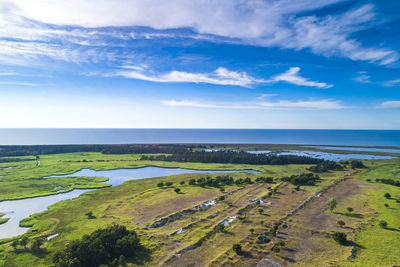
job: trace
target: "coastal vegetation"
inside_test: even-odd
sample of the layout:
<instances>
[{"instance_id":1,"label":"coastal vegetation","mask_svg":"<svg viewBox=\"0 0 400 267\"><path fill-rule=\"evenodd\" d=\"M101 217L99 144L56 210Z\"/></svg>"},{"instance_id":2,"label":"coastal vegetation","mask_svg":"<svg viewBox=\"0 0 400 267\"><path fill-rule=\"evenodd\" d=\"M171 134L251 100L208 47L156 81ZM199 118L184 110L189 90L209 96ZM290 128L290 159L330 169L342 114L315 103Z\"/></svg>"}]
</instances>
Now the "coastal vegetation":
<instances>
[{"instance_id":1,"label":"coastal vegetation","mask_svg":"<svg viewBox=\"0 0 400 267\"><path fill-rule=\"evenodd\" d=\"M255 265L269 260L276 264L320 266L329 263L336 266L390 266L400 261L397 249L400 245L400 205L397 201L400 197L400 188L375 179L386 179L399 180L399 159L362 161L364 168L353 169L351 163L336 163L342 167L314 173L309 169L319 163L277 165L263 164L182 162L172 161L144 160L142 156L156 157L161 154L105 154L100 151L53 154L39 154L41 165L37 167L35 160L4 163L0 163L0 167L13 167L0 169L0 197L4 200L40 195L59 194L72 188L102 188L95 191L88 192L75 199L59 202L51 206L48 211L25 218L21 224L30 227L26 234L0 241L0 266L65 266L90 262L91 267L106 264L110 266L160 265L173 266L208 266ZM63 177L41 178L56 175L70 174L82 169L107 170L121 168L138 168L146 166L170 167L203 170L239 170L228 174L214 173L190 173L147 179L132 180L115 187L108 186L106 177ZM112 252L102 254L98 259L81 257L105 251L113 247ZM117 243L136 248L130 252L118 250ZM327 204L332 198L336 203L331 212ZM111 240L106 247L98 247L104 240ZM244 173L240 170L256 170L260 173ZM37 156L12 156L36 158ZM192 147L194 151L204 148ZM87 250L91 253L77 253Z\"/></svg>"}]
</instances>

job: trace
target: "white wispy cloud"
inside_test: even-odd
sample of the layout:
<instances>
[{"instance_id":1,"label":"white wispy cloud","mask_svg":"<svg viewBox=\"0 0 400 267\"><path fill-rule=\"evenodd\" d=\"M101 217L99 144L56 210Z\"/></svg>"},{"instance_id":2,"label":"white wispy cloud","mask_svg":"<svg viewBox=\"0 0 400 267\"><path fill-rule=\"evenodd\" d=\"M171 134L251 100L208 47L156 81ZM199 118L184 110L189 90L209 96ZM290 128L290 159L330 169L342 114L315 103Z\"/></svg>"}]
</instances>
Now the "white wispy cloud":
<instances>
[{"instance_id":1,"label":"white wispy cloud","mask_svg":"<svg viewBox=\"0 0 400 267\"><path fill-rule=\"evenodd\" d=\"M10 81L0 81L0 84L3 85L8 85L25 86L38 86L38 84L27 82Z\"/></svg>"},{"instance_id":2,"label":"white wispy cloud","mask_svg":"<svg viewBox=\"0 0 400 267\"><path fill-rule=\"evenodd\" d=\"M306 78L300 76L299 74L300 68L298 67L292 67L287 71L272 78L270 82L277 82L282 81L293 84L303 86L315 87L320 88L329 88L333 86L332 84L327 84L327 83L311 81Z\"/></svg>"},{"instance_id":3,"label":"white wispy cloud","mask_svg":"<svg viewBox=\"0 0 400 267\"><path fill-rule=\"evenodd\" d=\"M339 109L350 108L347 106L343 105L340 101L331 99L321 99L317 100L309 100L291 101L287 100L271 101L262 101L247 103L213 103L203 102L188 100L179 101L175 100L165 100L161 102L163 105L177 107L184 107L205 108L228 109L318 109Z\"/></svg>"},{"instance_id":4,"label":"white wispy cloud","mask_svg":"<svg viewBox=\"0 0 400 267\"><path fill-rule=\"evenodd\" d=\"M116 44L109 41L110 37L121 40L141 38L169 38L180 37L247 44L268 47L277 47L296 50L307 49L314 53L328 57L337 56L378 63L383 65L390 64L398 60L399 56L395 50L389 48L373 47L364 47L362 43L353 37L356 32L370 28L379 23L373 4L366 4L346 12L329 15L318 15L313 11L345 0L256 0L252 1L234 0L207 1L201 0L186 1L174 0L167 1L149 0L138 1L120 0L108 1L86 0L83 5L81 0L58 1L36 0L3 0L0 4L0 38L10 38L37 43L23 48L20 41L3 43L0 55L10 53L21 55L24 50L29 55L42 55L59 60L69 60L75 62L83 62L94 57L106 59L117 56L110 51L103 51ZM127 31L126 26L143 26L152 29L147 32ZM55 48L48 44L61 43L68 45L63 48ZM193 31L176 32L171 29L190 29ZM94 51L88 53L89 46ZM67 47L74 44L79 47Z\"/></svg>"},{"instance_id":5,"label":"white wispy cloud","mask_svg":"<svg viewBox=\"0 0 400 267\"><path fill-rule=\"evenodd\" d=\"M391 80L383 82L382 85L388 87L393 87L399 85L400 85L400 79L393 79L395 80Z\"/></svg>"},{"instance_id":6,"label":"white wispy cloud","mask_svg":"<svg viewBox=\"0 0 400 267\"><path fill-rule=\"evenodd\" d=\"M378 107L383 108L400 108L400 101L384 101L386 102L382 102Z\"/></svg>"},{"instance_id":7,"label":"white wispy cloud","mask_svg":"<svg viewBox=\"0 0 400 267\"><path fill-rule=\"evenodd\" d=\"M360 75L352 79L355 81L359 83L372 83L371 79L370 79L371 77L363 72L359 73Z\"/></svg>"},{"instance_id":8,"label":"white wispy cloud","mask_svg":"<svg viewBox=\"0 0 400 267\"><path fill-rule=\"evenodd\" d=\"M294 67L283 73L275 76L270 79L260 79L253 77L245 72L232 71L222 67L220 67L213 72L209 73L192 73L181 71L172 71L165 73L157 74L149 70L147 66L145 68L137 66L124 66L122 70L118 70L108 74L98 73L94 73L90 75L119 76L132 79L137 79L155 82L167 82L204 83L220 85L229 85L245 87L250 87L257 84L273 84L281 81L301 86L305 86L321 88L331 88L333 85L321 82L310 81L310 80L299 75L300 67ZM263 94L259 99L271 96L276 96L273 94Z\"/></svg>"},{"instance_id":9,"label":"white wispy cloud","mask_svg":"<svg viewBox=\"0 0 400 267\"><path fill-rule=\"evenodd\" d=\"M263 82L263 80L254 78L246 73L242 72L231 71L222 67L220 67L211 73L192 73L180 71L173 71L162 74L156 74L147 72L143 72L140 70L120 70L107 75L110 76L121 76L127 78L137 79L155 82L174 82L178 83L182 82L189 83L203 83L221 85L231 85L236 86L249 87L254 84Z\"/></svg>"}]
</instances>

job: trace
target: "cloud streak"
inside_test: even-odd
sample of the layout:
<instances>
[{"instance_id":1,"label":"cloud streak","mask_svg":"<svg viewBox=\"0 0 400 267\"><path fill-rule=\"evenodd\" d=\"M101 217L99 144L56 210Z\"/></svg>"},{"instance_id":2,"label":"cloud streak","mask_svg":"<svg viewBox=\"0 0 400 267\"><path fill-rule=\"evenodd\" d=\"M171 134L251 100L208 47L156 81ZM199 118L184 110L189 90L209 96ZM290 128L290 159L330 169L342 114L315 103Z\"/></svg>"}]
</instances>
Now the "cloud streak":
<instances>
[{"instance_id":1,"label":"cloud streak","mask_svg":"<svg viewBox=\"0 0 400 267\"><path fill-rule=\"evenodd\" d=\"M332 84L327 84L327 83L311 81L306 78L300 76L299 74L300 68L298 67L292 67L287 71L272 78L271 82L277 82L282 81L293 84L301 86L305 86L321 88L329 88L333 86Z\"/></svg>"},{"instance_id":2,"label":"cloud streak","mask_svg":"<svg viewBox=\"0 0 400 267\"><path fill-rule=\"evenodd\" d=\"M253 77L244 72L239 72L231 71L222 67L220 67L211 73L192 73L180 71L173 71L163 74L153 74L145 73L139 70L123 70L117 71L112 74L109 74L109 76L119 76L127 78L144 80L146 81L166 83L174 82L177 83L203 83L219 85L229 85L236 86L249 87L254 84L259 83L264 81L260 80Z\"/></svg>"},{"instance_id":3,"label":"cloud streak","mask_svg":"<svg viewBox=\"0 0 400 267\"><path fill-rule=\"evenodd\" d=\"M360 41L351 36L358 31L368 29L379 23L372 4L367 4L340 14L328 15L317 15L316 10L345 1L341 0L259 0L249 1L235 0L203 1L199 0L187 1L172 0L168 1L147 0L139 1L118 0L109 1L86 0L84 5L81 0L58 1L36 0L4 0L0 6L0 38L14 39L14 43L8 42L1 44L0 54L22 55L24 51L29 55L42 55L59 60L65 60L75 62L83 62L94 57L105 59L116 56L107 48L117 46L122 42L139 38L161 38L165 39L176 38L204 39L213 42L221 42L236 43L267 47L275 47L298 50L306 49L316 54L328 57L337 56L357 60L373 62L384 65L390 64L398 60L399 56L395 50L378 47L364 47ZM21 40L34 42L37 44L24 47ZM62 49L53 45L63 43ZM109 39L117 39L121 41L116 43Z\"/></svg>"},{"instance_id":4,"label":"cloud streak","mask_svg":"<svg viewBox=\"0 0 400 267\"><path fill-rule=\"evenodd\" d=\"M261 101L249 103L211 103L188 100L179 101L175 100L165 100L161 102L163 105L175 107L182 107L203 108L226 109L269 109L267 110L276 109L308 109L313 110L336 109L340 109L351 108L343 105L340 101L331 99L320 99L318 100L309 100L291 101L287 100L271 101Z\"/></svg>"},{"instance_id":5,"label":"cloud streak","mask_svg":"<svg viewBox=\"0 0 400 267\"><path fill-rule=\"evenodd\" d=\"M304 86L322 88L331 88L333 85L321 82L310 81L310 80L299 75L300 67L294 67L283 73L275 76L270 79L259 79L251 76L245 72L232 71L222 67L220 67L211 73L192 73L181 71L173 71L162 74L156 74L146 68L138 66L123 66L122 69L102 76L118 76L132 79L136 79L154 82L169 83L173 82L178 83L204 83L218 85L226 85L246 87L250 87L257 84L273 84L281 81L300 86ZM262 98L272 95L264 94Z\"/></svg>"},{"instance_id":6,"label":"cloud streak","mask_svg":"<svg viewBox=\"0 0 400 267\"><path fill-rule=\"evenodd\" d=\"M383 101L379 107L382 108L400 108L400 101L385 101L384 103Z\"/></svg>"}]
</instances>

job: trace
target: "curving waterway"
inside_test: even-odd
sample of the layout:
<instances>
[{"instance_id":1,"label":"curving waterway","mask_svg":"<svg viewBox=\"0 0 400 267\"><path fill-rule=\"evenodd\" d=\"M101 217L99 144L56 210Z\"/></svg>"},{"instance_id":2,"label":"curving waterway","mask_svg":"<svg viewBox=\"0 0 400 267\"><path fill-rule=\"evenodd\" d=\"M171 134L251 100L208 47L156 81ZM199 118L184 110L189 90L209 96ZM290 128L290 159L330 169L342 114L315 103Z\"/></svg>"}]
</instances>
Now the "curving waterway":
<instances>
[{"instance_id":1,"label":"curving waterway","mask_svg":"<svg viewBox=\"0 0 400 267\"><path fill-rule=\"evenodd\" d=\"M9 238L23 234L27 232L30 228L20 227L19 222L23 219L28 217L33 214L42 212L47 210L49 206L61 201L76 198L86 192L97 190L98 189L77 189L66 193L25 199L4 201L0 202L0 213L5 213L4 218L10 218L8 222L0 225L0 239ZM235 172L256 173L258 171L248 170L236 170L232 171L212 170L199 170L176 168L144 167L143 168L131 169L120 169L96 171L89 169L83 169L72 174L45 177L43 178L58 177L85 176L94 177L108 177L110 181L104 182L115 186L119 185L126 181L139 179L160 177L180 174L195 173L231 173Z\"/></svg>"}]
</instances>

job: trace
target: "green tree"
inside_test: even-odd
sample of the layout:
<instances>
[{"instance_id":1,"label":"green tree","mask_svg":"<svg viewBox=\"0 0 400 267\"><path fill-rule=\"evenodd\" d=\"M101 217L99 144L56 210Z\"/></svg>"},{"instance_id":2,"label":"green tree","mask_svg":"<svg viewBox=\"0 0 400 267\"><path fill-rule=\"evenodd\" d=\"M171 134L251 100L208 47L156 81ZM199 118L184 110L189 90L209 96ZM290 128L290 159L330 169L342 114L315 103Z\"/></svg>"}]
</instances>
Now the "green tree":
<instances>
[{"instance_id":1,"label":"green tree","mask_svg":"<svg viewBox=\"0 0 400 267\"><path fill-rule=\"evenodd\" d=\"M346 223L342 220L340 220L338 221L337 222L339 226L344 226L345 224Z\"/></svg>"},{"instance_id":2,"label":"green tree","mask_svg":"<svg viewBox=\"0 0 400 267\"><path fill-rule=\"evenodd\" d=\"M337 203L336 199L332 198L327 202L327 205L331 212L337 207Z\"/></svg>"},{"instance_id":3,"label":"green tree","mask_svg":"<svg viewBox=\"0 0 400 267\"><path fill-rule=\"evenodd\" d=\"M232 247L234 251L235 251L237 255L241 255L242 253L242 246L239 244L237 243L232 245L234 246Z\"/></svg>"},{"instance_id":4,"label":"green tree","mask_svg":"<svg viewBox=\"0 0 400 267\"><path fill-rule=\"evenodd\" d=\"M28 237L24 236L20 239L19 244L25 248L26 248L26 246L28 242Z\"/></svg>"},{"instance_id":5,"label":"green tree","mask_svg":"<svg viewBox=\"0 0 400 267\"><path fill-rule=\"evenodd\" d=\"M32 243L31 246L32 247L30 247L32 251L40 251L41 247L43 243L43 240L40 238L35 239Z\"/></svg>"},{"instance_id":6,"label":"green tree","mask_svg":"<svg viewBox=\"0 0 400 267\"><path fill-rule=\"evenodd\" d=\"M379 223L379 226L384 229L388 228L387 227L387 222L383 220L382 219Z\"/></svg>"},{"instance_id":7,"label":"green tree","mask_svg":"<svg viewBox=\"0 0 400 267\"><path fill-rule=\"evenodd\" d=\"M341 232L335 232L332 234L332 238L338 243L342 245L348 244L347 243L347 235L345 233Z\"/></svg>"},{"instance_id":8,"label":"green tree","mask_svg":"<svg viewBox=\"0 0 400 267\"><path fill-rule=\"evenodd\" d=\"M19 240L15 240L10 244L15 250L16 248L19 244Z\"/></svg>"},{"instance_id":9,"label":"green tree","mask_svg":"<svg viewBox=\"0 0 400 267\"><path fill-rule=\"evenodd\" d=\"M353 208L351 207L347 207L347 211L349 212L353 212Z\"/></svg>"},{"instance_id":10,"label":"green tree","mask_svg":"<svg viewBox=\"0 0 400 267\"><path fill-rule=\"evenodd\" d=\"M174 190L177 194L181 192L181 189L179 188L175 188Z\"/></svg>"},{"instance_id":11,"label":"green tree","mask_svg":"<svg viewBox=\"0 0 400 267\"><path fill-rule=\"evenodd\" d=\"M94 216L92 211L90 211L84 214L89 218L87 219L93 219L97 218Z\"/></svg>"},{"instance_id":12,"label":"green tree","mask_svg":"<svg viewBox=\"0 0 400 267\"><path fill-rule=\"evenodd\" d=\"M391 197L392 196L388 193L385 193L384 196L385 198L390 199Z\"/></svg>"},{"instance_id":13,"label":"green tree","mask_svg":"<svg viewBox=\"0 0 400 267\"><path fill-rule=\"evenodd\" d=\"M164 185L164 183L162 182L160 182L156 185L159 187L163 187Z\"/></svg>"},{"instance_id":14,"label":"green tree","mask_svg":"<svg viewBox=\"0 0 400 267\"><path fill-rule=\"evenodd\" d=\"M185 181L181 181L180 184L183 185L185 184Z\"/></svg>"}]
</instances>

